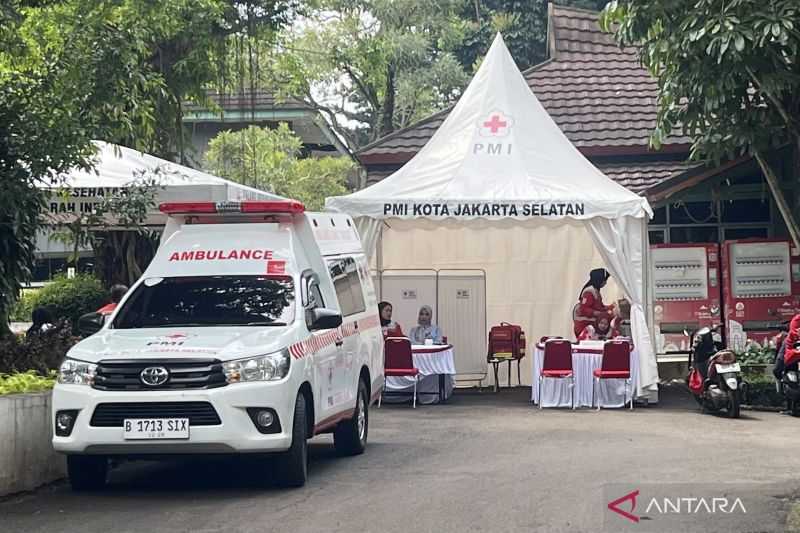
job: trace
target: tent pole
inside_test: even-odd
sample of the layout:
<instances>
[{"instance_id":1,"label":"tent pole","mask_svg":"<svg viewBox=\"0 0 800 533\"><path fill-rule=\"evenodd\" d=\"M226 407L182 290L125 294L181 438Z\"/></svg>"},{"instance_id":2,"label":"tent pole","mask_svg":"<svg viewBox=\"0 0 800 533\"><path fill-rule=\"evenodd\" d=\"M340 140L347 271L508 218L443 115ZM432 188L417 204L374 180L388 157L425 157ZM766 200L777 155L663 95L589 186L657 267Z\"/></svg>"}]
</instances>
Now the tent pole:
<instances>
[{"instance_id":1,"label":"tent pole","mask_svg":"<svg viewBox=\"0 0 800 533\"><path fill-rule=\"evenodd\" d=\"M382 286L383 274L383 234L384 222L381 218L379 221L379 230L377 242L377 248L376 265L378 273L378 283L379 301L383 300Z\"/></svg>"},{"instance_id":2,"label":"tent pole","mask_svg":"<svg viewBox=\"0 0 800 533\"><path fill-rule=\"evenodd\" d=\"M656 347L654 330L653 301L653 292L651 284L651 272L650 268L651 264L648 227L648 221L644 220L642 226L642 268L643 290L643 303L645 316L652 347Z\"/></svg>"}]
</instances>

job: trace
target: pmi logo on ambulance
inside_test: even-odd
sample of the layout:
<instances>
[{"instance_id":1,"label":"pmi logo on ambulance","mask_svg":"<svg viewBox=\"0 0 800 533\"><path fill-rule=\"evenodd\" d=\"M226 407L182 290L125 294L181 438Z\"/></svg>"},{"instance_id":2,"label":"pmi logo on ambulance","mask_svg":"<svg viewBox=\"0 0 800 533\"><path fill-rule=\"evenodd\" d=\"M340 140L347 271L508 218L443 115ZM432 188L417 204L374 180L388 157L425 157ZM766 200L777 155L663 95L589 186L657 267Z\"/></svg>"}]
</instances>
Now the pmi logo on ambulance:
<instances>
[{"instance_id":1,"label":"pmi logo on ambulance","mask_svg":"<svg viewBox=\"0 0 800 533\"><path fill-rule=\"evenodd\" d=\"M513 145L509 142L502 142L502 139L508 137L514 124L514 119L510 116L501 111L492 111L486 116L479 120L477 124L479 136L488 139L484 142L476 142L473 146L473 154L480 155L511 155Z\"/></svg>"}]
</instances>

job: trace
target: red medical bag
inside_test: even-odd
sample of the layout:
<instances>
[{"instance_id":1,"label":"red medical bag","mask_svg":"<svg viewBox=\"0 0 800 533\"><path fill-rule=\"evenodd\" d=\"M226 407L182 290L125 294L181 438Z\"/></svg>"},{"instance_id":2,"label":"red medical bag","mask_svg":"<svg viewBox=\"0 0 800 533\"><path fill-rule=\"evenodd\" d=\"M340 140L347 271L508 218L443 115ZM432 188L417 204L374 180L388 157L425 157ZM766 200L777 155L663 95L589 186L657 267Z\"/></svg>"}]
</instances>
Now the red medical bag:
<instances>
[{"instance_id":1,"label":"red medical bag","mask_svg":"<svg viewBox=\"0 0 800 533\"><path fill-rule=\"evenodd\" d=\"M510 359L521 360L525 355L525 351L526 345L525 334L520 326L510 324L502 321L499 326L494 326L490 329L488 347L488 359Z\"/></svg>"}]
</instances>

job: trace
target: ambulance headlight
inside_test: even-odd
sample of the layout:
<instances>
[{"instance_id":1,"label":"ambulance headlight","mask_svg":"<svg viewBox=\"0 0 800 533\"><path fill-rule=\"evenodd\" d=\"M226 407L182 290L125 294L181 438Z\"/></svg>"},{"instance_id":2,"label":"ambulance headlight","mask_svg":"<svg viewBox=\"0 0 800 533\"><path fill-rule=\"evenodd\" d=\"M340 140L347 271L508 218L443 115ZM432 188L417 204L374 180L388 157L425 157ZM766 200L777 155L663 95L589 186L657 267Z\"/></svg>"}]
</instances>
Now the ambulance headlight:
<instances>
[{"instance_id":1,"label":"ambulance headlight","mask_svg":"<svg viewBox=\"0 0 800 533\"><path fill-rule=\"evenodd\" d=\"M223 371L228 383L236 383L258 381L270 381L282 379L288 374L290 363L290 357L287 349L271 354L242 359L235 360L223 363Z\"/></svg>"},{"instance_id":2,"label":"ambulance headlight","mask_svg":"<svg viewBox=\"0 0 800 533\"><path fill-rule=\"evenodd\" d=\"M62 384L85 385L92 385L96 374L97 366L96 364L68 358L66 358L59 368L58 379L58 383Z\"/></svg>"}]
</instances>

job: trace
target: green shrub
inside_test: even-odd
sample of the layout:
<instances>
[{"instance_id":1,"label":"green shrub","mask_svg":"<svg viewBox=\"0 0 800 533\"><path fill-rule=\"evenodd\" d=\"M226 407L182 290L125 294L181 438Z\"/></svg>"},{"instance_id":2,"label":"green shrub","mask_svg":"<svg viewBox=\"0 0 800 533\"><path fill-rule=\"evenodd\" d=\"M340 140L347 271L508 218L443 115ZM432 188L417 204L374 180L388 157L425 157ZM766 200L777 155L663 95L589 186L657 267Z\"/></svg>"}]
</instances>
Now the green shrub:
<instances>
[{"instance_id":1,"label":"green shrub","mask_svg":"<svg viewBox=\"0 0 800 533\"><path fill-rule=\"evenodd\" d=\"M737 354L737 362L744 365L751 364L769 364L773 363L777 352L776 348L771 346L761 346L755 343L752 343L747 346L746 350Z\"/></svg>"},{"instance_id":2,"label":"green shrub","mask_svg":"<svg viewBox=\"0 0 800 533\"><path fill-rule=\"evenodd\" d=\"M37 300L39 289L25 289L16 303L10 314L10 320L14 322L30 322L33 309Z\"/></svg>"},{"instance_id":3,"label":"green shrub","mask_svg":"<svg viewBox=\"0 0 800 533\"><path fill-rule=\"evenodd\" d=\"M52 370L58 368L67 352L79 339L72 334L70 323L66 321L60 321L55 327L40 334L28 338L11 335L0 340L0 373L7 374L26 372L32 370L36 371L43 375L47 375Z\"/></svg>"},{"instance_id":4,"label":"green shrub","mask_svg":"<svg viewBox=\"0 0 800 533\"><path fill-rule=\"evenodd\" d=\"M744 403L755 406L780 407L784 405L785 401L783 395L777 392L775 381L772 376L762 372L752 373L745 372L742 377L747 383L746 394L743 399Z\"/></svg>"},{"instance_id":5,"label":"green shrub","mask_svg":"<svg viewBox=\"0 0 800 533\"><path fill-rule=\"evenodd\" d=\"M0 374L0 395L4 395L22 393L39 392L52 389L56 381L57 374L56 371L51 371L45 376L40 375L34 370L22 373L6 374Z\"/></svg>"},{"instance_id":6,"label":"green shrub","mask_svg":"<svg viewBox=\"0 0 800 533\"><path fill-rule=\"evenodd\" d=\"M42 306L47 307L53 315L54 320L68 319L73 327L73 333L77 334L78 318L84 314L97 310L108 300L107 292L97 278L87 274L79 274L74 277L58 276L50 283L37 291L24 294L18 313L27 313L23 321L30 321L30 313L34 308Z\"/></svg>"}]
</instances>

